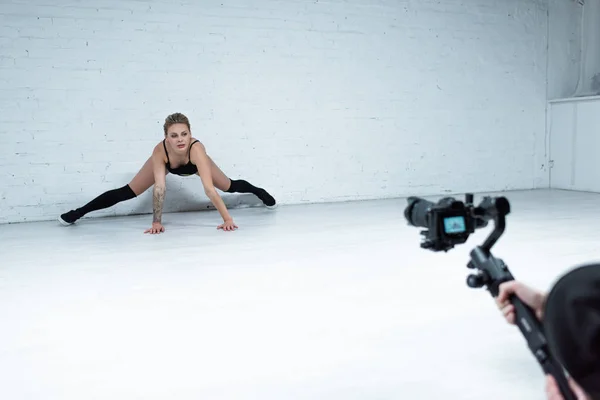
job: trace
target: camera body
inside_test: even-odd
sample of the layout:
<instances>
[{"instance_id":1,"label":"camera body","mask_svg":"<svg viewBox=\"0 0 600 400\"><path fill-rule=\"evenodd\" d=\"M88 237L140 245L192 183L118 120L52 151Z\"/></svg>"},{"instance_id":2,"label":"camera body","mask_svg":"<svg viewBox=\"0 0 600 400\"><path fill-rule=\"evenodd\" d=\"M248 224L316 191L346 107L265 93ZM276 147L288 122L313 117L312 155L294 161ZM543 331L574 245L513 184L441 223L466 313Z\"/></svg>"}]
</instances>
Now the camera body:
<instances>
[{"instance_id":1,"label":"camera body","mask_svg":"<svg viewBox=\"0 0 600 400\"><path fill-rule=\"evenodd\" d=\"M473 194L466 194L465 202L449 197L442 198L436 203L417 197L409 197L407 206L404 212L405 217L409 224L413 226L427 228L421 233L424 237L420 247L434 251L448 251L456 245L465 243L474 231L487 225L487 221L481 212L481 208L473 206Z\"/></svg>"}]
</instances>

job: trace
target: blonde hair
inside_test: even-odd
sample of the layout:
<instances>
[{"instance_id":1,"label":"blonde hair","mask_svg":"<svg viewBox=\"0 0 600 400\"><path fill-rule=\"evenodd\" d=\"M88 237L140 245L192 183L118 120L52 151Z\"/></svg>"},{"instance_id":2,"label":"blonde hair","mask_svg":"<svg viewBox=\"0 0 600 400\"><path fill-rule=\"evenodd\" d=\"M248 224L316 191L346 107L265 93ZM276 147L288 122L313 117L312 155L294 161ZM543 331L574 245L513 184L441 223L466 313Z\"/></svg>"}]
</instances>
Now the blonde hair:
<instances>
[{"instance_id":1,"label":"blonde hair","mask_svg":"<svg viewBox=\"0 0 600 400\"><path fill-rule=\"evenodd\" d=\"M187 125L189 131L191 128L189 120L184 114L180 113L174 113L167 116L164 123L164 132L166 136L167 134L168 128L173 125L175 124L182 123Z\"/></svg>"}]
</instances>

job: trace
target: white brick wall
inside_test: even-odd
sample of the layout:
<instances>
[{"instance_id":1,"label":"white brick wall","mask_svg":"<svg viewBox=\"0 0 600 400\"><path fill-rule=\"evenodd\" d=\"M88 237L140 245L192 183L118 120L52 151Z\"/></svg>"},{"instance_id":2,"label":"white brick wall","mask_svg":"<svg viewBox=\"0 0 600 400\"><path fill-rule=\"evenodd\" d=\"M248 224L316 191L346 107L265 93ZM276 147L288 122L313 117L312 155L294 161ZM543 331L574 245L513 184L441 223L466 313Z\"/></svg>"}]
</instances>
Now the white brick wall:
<instances>
[{"instance_id":1,"label":"white brick wall","mask_svg":"<svg viewBox=\"0 0 600 400\"><path fill-rule=\"evenodd\" d=\"M398 1L394 0L303 1L283 0L188 1L99 0L93 1L5 0L0 3L0 178L1 222L52 219L59 213L81 205L104 191L126 184L148 157L154 144L161 140L164 116L177 110L190 116L194 135L201 139L216 162L233 178L244 178L273 192L280 203L332 201L459 192L530 188L548 185L544 139L547 41L547 1L535 0ZM167 211L194 209L206 202L199 179L168 176ZM92 216L151 211L150 190L143 196Z\"/></svg>"}]
</instances>

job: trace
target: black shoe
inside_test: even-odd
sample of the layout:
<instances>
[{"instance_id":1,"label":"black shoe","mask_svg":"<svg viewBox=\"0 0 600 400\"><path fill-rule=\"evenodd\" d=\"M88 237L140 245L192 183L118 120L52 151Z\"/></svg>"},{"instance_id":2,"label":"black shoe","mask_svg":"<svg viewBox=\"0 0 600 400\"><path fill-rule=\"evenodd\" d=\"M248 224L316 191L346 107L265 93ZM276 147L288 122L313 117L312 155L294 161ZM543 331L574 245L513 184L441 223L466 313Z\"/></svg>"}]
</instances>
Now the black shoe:
<instances>
[{"instance_id":1,"label":"black shoe","mask_svg":"<svg viewBox=\"0 0 600 400\"><path fill-rule=\"evenodd\" d=\"M267 191L263 189L259 189L258 193L256 194L259 199L264 203L267 208L276 208L276 201Z\"/></svg>"},{"instance_id":2,"label":"black shoe","mask_svg":"<svg viewBox=\"0 0 600 400\"><path fill-rule=\"evenodd\" d=\"M59 216L58 220L61 224L66 226L70 225L74 223L81 217L75 210L72 210Z\"/></svg>"}]
</instances>

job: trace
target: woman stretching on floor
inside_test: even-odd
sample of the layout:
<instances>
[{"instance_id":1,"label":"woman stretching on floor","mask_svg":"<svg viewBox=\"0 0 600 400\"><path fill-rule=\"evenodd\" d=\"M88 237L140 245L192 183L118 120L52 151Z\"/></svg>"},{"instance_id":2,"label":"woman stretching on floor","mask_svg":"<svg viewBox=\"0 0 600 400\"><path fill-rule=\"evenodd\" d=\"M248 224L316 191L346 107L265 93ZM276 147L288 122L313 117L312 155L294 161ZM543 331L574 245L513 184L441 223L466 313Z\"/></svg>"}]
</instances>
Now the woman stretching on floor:
<instances>
[{"instance_id":1,"label":"woman stretching on floor","mask_svg":"<svg viewBox=\"0 0 600 400\"><path fill-rule=\"evenodd\" d=\"M224 192L233 193L253 193L269 208L275 207L276 203L275 199L262 188L258 188L244 180L231 180L221 171L207 154L204 145L196 139L192 137L190 124L188 118L180 113L174 113L167 117L164 124L165 139L156 145L151 156L131 181L123 187L105 192L82 207L63 214L58 218L60 223L64 225L70 225L91 211L108 208L120 202L128 200L140 195L153 185L153 220L152 227L144 232L153 234L165 231L162 222L162 212L166 188L166 175L170 172L177 175L186 176L197 174L201 179L205 193L222 216L224 222L216 228L229 231L237 228L222 199L216 191L215 187Z\"/></svg>"}]
</instances>

